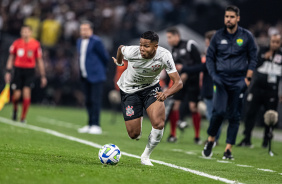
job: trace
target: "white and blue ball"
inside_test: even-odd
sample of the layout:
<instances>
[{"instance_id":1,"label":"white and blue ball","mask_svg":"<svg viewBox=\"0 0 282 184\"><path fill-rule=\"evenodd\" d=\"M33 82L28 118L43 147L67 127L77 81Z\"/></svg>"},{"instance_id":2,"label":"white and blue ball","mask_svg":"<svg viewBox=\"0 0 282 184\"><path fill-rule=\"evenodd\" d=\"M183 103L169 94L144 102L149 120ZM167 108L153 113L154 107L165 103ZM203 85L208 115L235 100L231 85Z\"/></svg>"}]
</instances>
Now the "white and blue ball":
<instances>
[{"instance_id":1,"label":"white and blue ball","mask_svg":"<svg viewBox=\"0 0 282 184\"><path fill-rule=\"evenodd\" d=\"M106 144L99 150L99 154L98 155L100 160L102 164L105 164L116 165L119 161L121 157L121 152L119 148L116 145L112 144Z\"/></svg>"}]
</instances>

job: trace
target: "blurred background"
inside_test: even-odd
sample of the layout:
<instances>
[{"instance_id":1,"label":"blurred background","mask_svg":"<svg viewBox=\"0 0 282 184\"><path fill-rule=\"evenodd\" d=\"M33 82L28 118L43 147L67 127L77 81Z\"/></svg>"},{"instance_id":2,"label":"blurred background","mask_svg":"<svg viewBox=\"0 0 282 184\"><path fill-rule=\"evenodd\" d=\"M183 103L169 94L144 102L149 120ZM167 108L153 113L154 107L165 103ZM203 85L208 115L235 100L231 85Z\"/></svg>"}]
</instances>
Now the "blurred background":
<instances>
[{"instance_id":1,"label":"blurred background","mask_svg":"<svg viewBox=\"0 0 282 184\"><path fill-rule=\"evenodd\" d=\"M170 49L166 43L165 32L166 28L177 25L180 29L183 39L188 39L193 38L199 43L201 51L205 52L204 43L204 32L223 27L223 22L224 10L227 5L233 4L239 7L241 11L241 20L239 25L250 30L254 35L259 46L268 45L268 35L274 32L282 32L282 0L276 0L202 0L94 0L1 0L0 5L0 88L2 90L4 86L4 74L6 62L9 54L9 47L15 39L19 38L20 27L24 24L29 24L33 29L33 37L40 41L43 49L43 59L45 63L48 81L48 85L44 90L39 87L39 78L37 84L32 92L32 102L47 105L57 106L58 105L84 107L84 99L79 80L79 69L76 51L76 41L79 36L79 29L80 21L87 19L94 23L94 33L101 37L110 55L115 56L119 45L139 44L138 39L141 33L148 30L153 30L160 34L160 45ZM114 89L114 78L116 67L110 60L108 67L107 80L104 87L103 108L111 108L111 104L108 99L108 94L110 90ZM279 112L282 112L280 103ZM280 119L280 128L282 123Z\"/></svg>"}]
</instances>

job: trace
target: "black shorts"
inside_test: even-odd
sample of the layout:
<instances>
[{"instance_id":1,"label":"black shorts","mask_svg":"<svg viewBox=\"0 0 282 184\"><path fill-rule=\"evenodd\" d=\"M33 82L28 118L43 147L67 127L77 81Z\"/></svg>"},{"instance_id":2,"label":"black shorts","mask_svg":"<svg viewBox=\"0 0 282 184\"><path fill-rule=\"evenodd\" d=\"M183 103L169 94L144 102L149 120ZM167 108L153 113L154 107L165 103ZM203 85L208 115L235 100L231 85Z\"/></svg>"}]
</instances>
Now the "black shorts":
<instances>
[{"instance_id":1,"label":"black shorts","mask_svg":"<svg viewBox=\"0 0 282 184\"><path fill-rule=\"evenodd\" d=\"M176 100L177 100L183 101L184 99L189 101L187 102L193 102L197 103L199 100L200 92L199 88L195 87L189 87L186 85L184 85L182 89L175 94L173 95L173 99Z\"/></svg>"},{"instance_id":2,"label":"black shorts","mask_svg":"<svg viewBox=\"0 0 282 184\"><path fill-rule=\"evenodd\" d=\"M14 70L13 80L12 81L11 88L14 90L22 89L24 87L28 87L32 88L34 85L35 73L35 69L33 68L19 68L15 67Z\"/></svg>"},{"instance_id":3,"label":"black shorts","mask_svg":"<svg viewBox=\"0 0 282 184\"><path fill-rule=\"evenodd\" d=\"M143 116L143 108L147 109L150 105L156 101L156 92L160 92L161 90L161 88L159 84L157 84L153 86L145 89L141 91L136 92L131 94L123 92L124 91L120 90L121 96L121 103L124 119L126 121L138 118Z\"/></svg>"}]
</instances>

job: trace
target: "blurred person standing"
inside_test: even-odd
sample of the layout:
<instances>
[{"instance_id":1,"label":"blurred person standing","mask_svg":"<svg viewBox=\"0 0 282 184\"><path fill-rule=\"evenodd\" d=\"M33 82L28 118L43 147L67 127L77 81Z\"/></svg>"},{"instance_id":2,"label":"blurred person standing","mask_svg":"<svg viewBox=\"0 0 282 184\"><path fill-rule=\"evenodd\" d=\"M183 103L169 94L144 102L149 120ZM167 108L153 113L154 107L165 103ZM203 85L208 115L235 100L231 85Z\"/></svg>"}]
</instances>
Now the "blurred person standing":
<instances>
[{"instance_id":1,"label":"blurred person standing","mask_svg":"<svg viewBox=\"0 0 282 184\"><path fill-rule=\"evenodd\" d=\"M6 66L5 82L10 84L11 80L11 75L13 67L14 69L14 73L12 82L11 87L13 91L12 101L13 103L13 113L12 118L15 122L17 119L17 115L18 109L17 105L22 95L23 97L23 105L22 114L20 120L24 124L26 116L31 100L31 89L34 84L35 74L36 60L38 65L41 78L41 87L45 87L47 83L47 80L45 76L45 70L43 61L42 56L42 51L40 45L38 41L32 38L32 31L30 26L24 25L21 29L21 38L14 41L10 48L10 54Z\"/></svg>"},{"instance_id":2,"label":"blurred person standing","mask_svg":"<svg viewBox=\"0 0 282 184\"><path fill-rule=\"evenodd\" d=\"M177 138L176 137L176 130L177 122L182 119L179 114L180 105L184 99L188 99L189 107L192 114L193 123L195 132L195 136L194 141L197 144L201 144L200 135L200 127L201 117L197 109L198 98L200 94L199 81L199 71L198 73L189 75L189 78L186 73L182 73L180 76L184 84L183 89L178 92L173 96L174 104L169 116L171 124L171 134L169 138L168 137L168 142L176 142ZM166 30L166 34L169 45L173 47L172 50L172 55L177 67L181 66L185 66L190 67L201 64L201 58L200 53L198 49L197 44L194 40L190 40L186 41L181 39L179 30L173 27Z\"/></svg>"},{"instance_id":3,"label":"blurred person standing","mask_svg":"<svg viewBox=\"0 0 282 184\"><path fill-rule=\"evenodd\" d=\"M246 101L246 109L244 123L245 123L244 138L237 146L243 146L252 147L251 138L251 134L253 129L255 125L256 115L262 105L264 108L264 112L267 112L269 110L277 110L278 102L279 101L278 94L279 82L282 75L282 61L281 38L281 34L273 34L270 38L270 43L268 47L261 48L258 57L258 62L257 67L254 73L253 79L251 83ZM267 134L269 133L269 126L265 125L265 129L262 147L266 148L269 142Z\"/></svg>"},{"instance_id":4,"label":"blurred person standing","mask_svg":"<svg viewBox=\"0 0 282 184\"><path fill-rule=\"evenodd\" d=\"M89 120L87 125L77 130L80 133L101 134L102 130L100 126L100 115L103 83L106 79L106 70L107 64L109 60L109 56L100 38L93 34L93 24L89 21L83 21L80 26L80 34L81 38L77 42L77 50L79 58L80 73L81 79L83 86L85 95L86 107L88 112L88 116Z\"/></svg>"},{"instance_id":5,"label":"blurred person standing","mask_svg":"<svg viewBox=\"0 0 282 184\"><path fill-rule=\"evenodd\" d=\"M205 157L212 157L212 150L216 136L221 125L228 112L228 116L229 124L227 132L226 147L223 155L223 159L234 159L231 153L232 145L234 145L238 131L241 111L241 100L240 96L248 87L252 78L252 75L257 63L257 48L253 37L251 33L245 29L238 26L238 22L240 21L240 11L238 7L234 6L228 6L225 10L224 23L226 27L217 31L213 37L208 48L206 62L207 68L214 82L213 107L212 115L209 127L207 132L209 136L206 144L201 154Z\"/></svg>"}]
</instances>

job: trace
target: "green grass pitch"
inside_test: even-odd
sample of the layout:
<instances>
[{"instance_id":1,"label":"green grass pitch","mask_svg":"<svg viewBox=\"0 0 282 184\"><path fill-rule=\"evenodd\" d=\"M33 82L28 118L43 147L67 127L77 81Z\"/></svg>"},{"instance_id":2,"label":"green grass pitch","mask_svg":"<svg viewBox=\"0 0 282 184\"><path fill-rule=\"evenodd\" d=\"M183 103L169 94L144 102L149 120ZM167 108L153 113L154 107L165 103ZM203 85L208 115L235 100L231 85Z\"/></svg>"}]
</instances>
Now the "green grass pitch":
<instances>
[{"instance_id":1,"label":"green grass pitch","mask_svg":"<svg viewBox=\"0 0 282 184\"><path fill-rule=\"evenodd\" d=\"M34 183L39 184L84 183L98 184L101 183L123 183L127 184L136 183L186 183L225 183L181 170L154 163L154 167L145 166L140 164L140 159L129 157L123 155L118 165L114 166L103 166L98 159L98 153L99 149L42 132L37 131L2 123L0 119L0 184ZM221 158L223 154L226 131L226 126L223 127L223 131L220 141L220 145L214 148L214 152L213 159L205 159L201 158L201 152L204 146L202 145L195 145L193 142L194 131L191 125L184 133L178 132L178 142L174 144L165 142L169 134L169 125L166 127L164 136L162 141L154 151L150 158L183 167L199 171L233 181L243 183L252 183L254 184L263 183L267 184L282 183L282 143L273 141L273 151L278 154L271 158L265 149L260 148L262 139L253 139L254 149L234 147L233 152L235 160L228 163L223 163ZM89 141L102 145L109 143L115 144L123 151L132 154L140 156L144 150L151 127L149 120L146 117L143 122L143 135L140 141L131 140L127 134L121 113L116 113L109 111L103 111L101 118L101 123L104 133L100 135L79 134L76 129L85 125L87 121L86 111L82 109L58 107L45 107L32 105L29 111L27 118L28 125L32 125L48 129L54 130L63 134ZM0 113L0 117L10 119L12 106L7 104ZM201 137L204 141L207 137L206 131L208 124L205 120L202 123ZM241 134L242 130L240 130L237 141L241 140ZM264 171L258 169L268 169L272 171ZM19 124L17 121L13 124ZM247 165L251 167L242 167ZM191 119L187 121L191 123Z\"/></svg>"}]
</instances>

